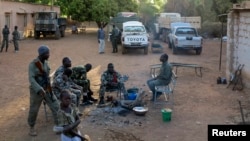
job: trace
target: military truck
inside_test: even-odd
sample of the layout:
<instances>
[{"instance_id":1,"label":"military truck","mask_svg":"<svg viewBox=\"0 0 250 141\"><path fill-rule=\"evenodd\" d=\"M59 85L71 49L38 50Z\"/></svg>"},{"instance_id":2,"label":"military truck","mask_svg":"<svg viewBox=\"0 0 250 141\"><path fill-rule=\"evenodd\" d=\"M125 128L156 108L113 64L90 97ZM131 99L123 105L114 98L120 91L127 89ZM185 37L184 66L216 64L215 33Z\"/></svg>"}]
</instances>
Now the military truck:
<instances>
[{"instance_id":1,"label":"military truck","mask_svg":"<svg viewBox=\"0 0 250 141\"><path fill-rule=\"evenodd\" d=\"M136 14L138 13L132 12L119 12L115 17L111 18L110 22L109 26L110 24L109 30L110 28L110 32L111 34L112 26L114 25L118 28L120 33L119 32L118 44L121 44L121 36L123 25L124 22L133 21L140 21L140 17Z\"/></svg>"},{"instance_id":2,"label":"military truck","mask_svg":"<svg viewBox=\"0 0 250 141\"><path fill-rule=\"evenodd\" d=\"M35 16L34 33L34 37L35 39L39 39L42 34L44 38L45 37L48 35L54 35L55 37L55 39L60 39L60 37L64 37L65 35L66 24L67 24L66 18L63 18L59 17L58 13L54 11L50 11L46 12L36 12L34 16Z\"/></svg>"}]
</instances>

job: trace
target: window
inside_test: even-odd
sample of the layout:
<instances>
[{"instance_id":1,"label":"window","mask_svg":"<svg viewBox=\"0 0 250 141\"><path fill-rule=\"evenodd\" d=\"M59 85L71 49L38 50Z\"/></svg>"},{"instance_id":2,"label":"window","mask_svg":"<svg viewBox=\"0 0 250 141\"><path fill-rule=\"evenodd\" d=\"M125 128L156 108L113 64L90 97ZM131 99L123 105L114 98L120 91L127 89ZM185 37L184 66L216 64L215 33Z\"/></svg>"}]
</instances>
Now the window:
<instances>
[{"instance_id":1,"label":"window","mask_svg":"<svg viewBox=\"0 0 250 141\"><path fill-rule=\"evenodd\" d=\"M24 17L24 27L27 27L27 14L25 14Z\"/></svg>"},{"instance_id":2,"label":"window","mask_svg":"<svg viewBox=\"0 0 250 141\"><path fill-rule=\"evenodd\" d=\"M10 26L10 14L5 14L5 26L6 24L9 28Z\"/></svg>"},{"instance_id":3,"label":"window","mask_svg":"<svg viewBox=\"0 0 250 141\"><path fill-rule=\"evenodd\" d=\"M145 32L145 28L142 26L126 26L124 30L124 32Z\"/></svg>"}]
</instances>

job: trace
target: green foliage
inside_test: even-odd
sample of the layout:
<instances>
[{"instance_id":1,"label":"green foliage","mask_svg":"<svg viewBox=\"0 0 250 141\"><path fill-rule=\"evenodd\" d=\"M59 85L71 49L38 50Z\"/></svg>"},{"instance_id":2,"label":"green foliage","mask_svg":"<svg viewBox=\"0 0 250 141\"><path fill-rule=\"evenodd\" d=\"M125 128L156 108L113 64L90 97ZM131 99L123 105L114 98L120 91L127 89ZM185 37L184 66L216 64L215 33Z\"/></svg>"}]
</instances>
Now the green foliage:
<instances>
[{"instance_id":1,"label":"green foliage","mask_svg":"<svg viewBox=\"0 0 250 141\"><path fill-rule=\"evenodd\" d=\"M70 3L69 4L68 9L68 13L71 17L72 20L81 21L85 21L87 18L87 16L82 13L87 13L85 12L86 8L86 5L81 1L83 0L75 0Z\"/></svg>"},{"instance_id":2,"label":"green foliage","mask_svg":"<svg viewBox=\"0 0 250 141\"><path fill-rule=\"evenodd\" d=\"M118 11L121 12L138 12L138 7L139 7L137 3L136 4L135 0L117 0L116 3L117 1ZM113 14L112 16L114 16Z\"/></svg>"},{"instance_id":3,"label":"green foliage","mask_svg":"<svg viewBox=\"0 0 250 141\"><path fill-rule=\"evenodd\" d=\"M203 35L204 34L206 34L206 36L211 37L221 37L222 25L222 23L220 22L211 22L207 21L209 22L204 22L202 25L201 31L199 32ZM223 36L226 35L226 31L227 27L226 28L226 23L223 23Z\"/></svg>"},{"instance_id":4,"label":"green foliage","mask_svg":"<svg viewBox=\"0 0 250 141\"><path fill-rule=\"evenodd\" d=\"M100 26L103 26L104 27L109 23L111 15L115 15L118 11L118 4L114 1L116 0L103 0L101 1L94 1L91 9L92 20L96 21L96 22L100 28Z\"/></svg>"}]
</instances>

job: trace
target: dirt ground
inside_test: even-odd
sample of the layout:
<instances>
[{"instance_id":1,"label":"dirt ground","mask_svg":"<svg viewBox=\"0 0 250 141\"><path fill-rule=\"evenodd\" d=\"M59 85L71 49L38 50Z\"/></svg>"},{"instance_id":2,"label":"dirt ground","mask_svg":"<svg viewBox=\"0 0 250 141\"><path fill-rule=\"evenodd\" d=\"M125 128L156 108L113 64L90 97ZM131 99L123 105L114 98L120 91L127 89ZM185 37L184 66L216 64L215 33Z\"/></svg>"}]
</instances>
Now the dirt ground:
<instances>
[{"instance_id":1,"label":"dirt ground","mask_svg":"<svg viewBox=\"0 0 250 141\"><path fill-rule=\"evenodd\" d=\"M207 125L212 124L237 124L242 121L238 101L239 99L242 103L245 119L249 121L250 114L249 89L245 89L242 91L234 91L222 84L219 85L215 82L218 76L229 78L225 74L226 56L226 46L223 42L222 61L221 71L219 71L219 64L220 44L220 40L204 40L203 51L201 55L197 55L193 52L182 52L177 55L173 55L167 44L162 43L165 53L169 54L169 62L173 62L197 64L201 65L203 76L197 77L193 68L179 68L178 71L177 85L174 91L174 103L172 115L172 121L163 123L161 109L167 107L164 105L154 107L152 103L148 101L147 105L149 109L148 113L144 116L137 116L132 112L122 116L109 109L102 108L102 110L95 105L79 108L84 113L80 127L81 133L89 135L93 141L196 141L207 141ZM149 48L149 55L144 55L142 50L130 50L128 54L122 55L119 47L118 53L111 53L111 43L107 41L104 54L98 54L98 45L95 30L87 29L87 33L83 34L74 35L67 33L65 37L59 40L55 40L51 38L35 40L33 39L27 39L20 41L20 50L17 54L13 52L14 48L12 42L9 47L9 51L0 53L0 132L0 141L60 141L60 136L52 132L53 122L51 116L47 122L45 118L43 106L41 106L36 126L38 133L38 137L30 137L28 134L29 128L27 124L27 118L29 107L29 98L28 65L30 61L37 57L37 50L39 45L46 44L51 48L51 55L49 59L52 72L60 66L62 58L66 56L70 57L74 66L89 63L93 64L93 69L89 72L88 76L91 81L92 88L95 92L94 96L98 98L98 92L102 72L106 70L107 64L111 62L115 65L115 69L121 73L129 76L128 80L125 84L126 88L136 87L141 88L148 94L148 99L152 96L146 85L146 81L150 78L150 65L160 63L159 60L161 53L153 52Z\"/></svg>"}]
</instances>

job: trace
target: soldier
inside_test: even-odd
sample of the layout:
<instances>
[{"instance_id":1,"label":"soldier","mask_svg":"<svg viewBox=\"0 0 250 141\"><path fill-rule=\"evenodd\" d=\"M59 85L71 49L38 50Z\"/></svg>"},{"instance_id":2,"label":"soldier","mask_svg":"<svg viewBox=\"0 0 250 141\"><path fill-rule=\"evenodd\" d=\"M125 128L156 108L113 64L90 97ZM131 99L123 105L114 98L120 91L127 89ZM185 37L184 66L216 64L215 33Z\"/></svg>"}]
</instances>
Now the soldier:
<instances>
[{"instance_id":1,"label":"soldier","mask_svg":"<svg viewBox=\"0 0 250 141\"><path fill-rule=\"evenodd\" d=\"M71 95L72 103L73 103L78 106L79 105L79 101L82 94L83 88L80 86L76 84L72 81L70 77L71 77L72 73L72 69L68 68L66 68L63 73L59 74L54 80L52 84L52 87L53 91L57 97L58 98L60 98L61 91L63 91L65 89L69 89L71 91Z\"/></svg>"},{"instance_id":2,"label":"soldier","mask_svg":"<svg viewBox=\"0 0 250 141\"><path fill-rule=\"evenodd\" d=\"M114 90L124 88L124 83L122 82L122 78L120 74L119 72L118 74L118 72L114 70L114 65L111 63L109 63L107 67L107 70L104 72L103 73L101 77L101 83L99 95L100 98L99 105L102 104L104 104L104 96L106 91L109 90Z\"/></svg>"},{"instance_id":3,"label":"soldier","mask_svg":"<svg viewBox=\"0 0 250 141\"><path fill-rule=\"evenodd\" d=\"M19 50L18 40L20 39L20 35L18 31L18 26L16 26L15 25L14 30L12 33L13 37L13 41L15 49L15 52L18 52Z\"/></svg>"},{"instance_id":4,"label":"soldier","mask_svg":"<svg viewBox=\"0 0 250 141\"><path fill-rule=\"evenodd\" d=\"M81 66L77 66L72 68L73 72L72 76L71 77L73 81L74 82L78 85L82 86L83 88L83 92L88 94L83 96L83 100L82 103L83 105L88 104L92 104L92 101L95 102L98 100L92 97L93 93L93 92L90 88L90 81L91 80L87 79L87 72L88 72L92 69L92 65L88 63L84 66L80 65Z\"/></svg>"},{"instance_id":5,"label":"soldier","mask_svg":"<svg viewBox=\"0 0 250 141\"><path fill-rule=\"evenodd\" d=\"M161 55L160 60L162 63L159 74L154 78L148 80L147 83L147 84L149 88L152 92L152 96L151 101L154 101L155 99L154 94L155 96L155 86L167 85L168 84L171 82L172 72L172 67L168 62L168 56L166 53ZM160 92L156 93L156 98L158 98L162 93L163 92Z\"/></svg>"},{"instance_id":6,"label":"soldier","mask_svg":"<svg viewBox=\"0 0 250 141\"><path fill-rule=\"evenodd\" d=\"M118 51L117 45L117 41L119 33L119 32L115 25L113 25L112 34L111 32L112 36L111 34L111 38L113 50L112 54L113 53L117 53Z\"/></svg>"},{"instance_id":7,"label":"soldier","mask_svg":"<svg viewBox=\"0 0 250 141\"><path fill-rule=\"evenodd\" d=\"M6 24L2 31L3 39L1 48L1 52L0 50L1 53L4 47L5 45L6 47L6 53L8 49L9 33L10 34L9 29Z\"/></svg>"},{"instance_id":8,"label":"soldier","mask_svg":"<svg viewBox=\"0 0 250 141\"><path fill-rule=\"evenodd\" d=\"M63 90L60 97L61 102L60 104L60 108L57 115L58 117L58 131L60 131L61 135L61 141L90 141L90 137L87 135L81 136L81 134L78 128L77 128L81 121L79 115L79 111L77 107L73 104L71 104L70 95L70 91L66 90Z\"/></svg>"},{"instance_id":9,"label":"soldier","mask_svg":"<svg viewBox=\"0 0 250 141\"><path fill-rule=\"evenodd\" d=\"M34 127L36 122L37 117L42 101L45 100L47 105L49 106L52 112L54 120L54 124L57 125L57 119L56 115L59 108L59 104L57 99L51 91L50 86L50 80L49 76L50 72L50 68L48 64L48 59L50 55L49 49L47 46L43 45L39 47L38 52L39 56L35 59L29 64L29 70L28 75L29 73L29 78L30 88L29 86L30 92L30 105L28 117L28 123L30 127L29 135L34 136L38 135Z\"/></svg>"},{"instance_id":10,"label":"soldier","mask_svg":"<svg viewBox=\"0 0 250 141\"><path fill-rule=\"evenodd\" d=\"M68 57L64 57L62 60L62 66L59 67L55 72L53 76L53 81L59 74L63 73L66 68L71 68L72 64L71 63L71 59Z\"/></svg>"}]
</instances>

